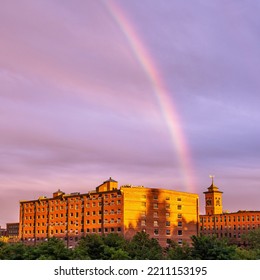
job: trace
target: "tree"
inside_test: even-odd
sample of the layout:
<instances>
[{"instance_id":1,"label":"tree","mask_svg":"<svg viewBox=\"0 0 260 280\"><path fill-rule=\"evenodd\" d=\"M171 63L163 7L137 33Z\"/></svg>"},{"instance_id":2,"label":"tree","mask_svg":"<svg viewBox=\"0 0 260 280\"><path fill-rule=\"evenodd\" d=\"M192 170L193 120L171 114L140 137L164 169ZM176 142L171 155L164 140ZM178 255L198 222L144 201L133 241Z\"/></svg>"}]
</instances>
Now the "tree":
<instances>
[{"instance_id":1,"label":"tree","mask_svg":"<svg viewBox=\"0 0 260 280\"><path fill-rule=\"evenodd\" d=\"M176 242L172 240L171 239L168 247L166 250L166 258L172 260L191 260L192 258L192 248L187 243L183 243L181 246Z\"/></svg>"},{"instance_id":2,"label":"tree","mask_svg":"<svg viewBox=\"0 0 260 280\"><path fill-rule=\"evenodd\" d=\"M239 260L253 260L260 259L260 250L244 249L246 248L237 247L236 250L236 254L234 259Z\"/></svg>"},{"instance_id":3,"label":"tree","mask_svg":"<svg viewBox=\"0 0 260 280\"><path fill-rule=\"evenodd\" d=\"M126 252L127 244L127 243L123 236L117 234L111 233L107 235L104 235L103 237L104 245L103 258L102 256L103 259L112 260L125 260L130 259L130 255L129 257L127 250Z\"/></svg>"},{"instance_id":4,"label":"tree","mask_svg":"<svg viewBox=\"0 0 260 280\"><path fill-rule=\"evenodd\" d=\"M11 243L13 244L6 243L2 244L1 242L0 247L0 259L5 260L22 260L26 259L27 251L28 250L27 246L21 243Z\"/></svg>"},{"instance_id":5,"label":"tree","mask_svg":"<svg viewBox=\"0 0 260 280\"><path fill-rule=\"evenodd\" d=\"M78 243L78 244L74 250L73 254L73 258L76 259L87 259L98 260L102 259L102 255L104 250L104 242L101 236L96 234L89 234L84 237L82 237Z\"/></svg>"},{"instance_id":6,"label":"tree","mask_svg":"<svg viewBox=\"0 0 260 280\"><path fill-rule=\"evenodd\" d=\"M192 243L192 255L193 259L204 260L230 260L235 259L236 251L236 246L232 245L228 245L227 240L223 239L218 239L214 237L204 235L202 236L193 236L191 237Z\"/></svg>"},{"instance_id":7,"label":"tree","mask_svg":"<svg viewBox=\"0 0 260 280\"><path fill-rule=\"evenodd\" d=\"M148 234L144 232L137 232L130 242L128 244L126 250L128 253L131 259L146 260L156 260L163 259L163 251L157 240L153 238L150 238Z\"/></svg>"},{"instance_id":8,"label":"tree","mask_svg":"<svg viewBox=\"0 0 260 280\"><path fill-rule=\"evenodd\" d=\"M242 238L248 246L251 249L255 249L253 250L259 249L260 251L260 228L256 228L258 229L253 230L242 236Z\"/></svg>"},{"instance_id":9,"label":"tree","mask_svg":"<svg viewBox=\"0 0 260 280\"><path fill-rule=\"evenodd\" d=\"M65 247L64 241L54 237L49 239L47 240L49 241L39 243L35 246L28 246L28 249L26 257L27 259L36 260L69 260L71 257L71 250Z\"/></svg>"}]
</instances>

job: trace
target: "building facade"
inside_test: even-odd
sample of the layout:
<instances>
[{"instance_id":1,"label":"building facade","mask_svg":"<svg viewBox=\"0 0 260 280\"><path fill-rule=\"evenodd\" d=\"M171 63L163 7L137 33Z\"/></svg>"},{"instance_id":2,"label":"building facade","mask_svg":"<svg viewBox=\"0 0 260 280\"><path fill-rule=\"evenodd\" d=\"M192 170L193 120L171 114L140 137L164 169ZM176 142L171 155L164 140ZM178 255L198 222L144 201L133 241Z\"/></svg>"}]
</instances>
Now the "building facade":
<instances>
[{"instance_id":1,"label":"building facade","mask_svg":"<svg viewBox=\"0 0 260 280\"><path fill-rule=\"evenodd\" d=\"M43 241L55 236L64 240L68 247L74 247L80 238L88 234L100 234L117 233L122 235L127 238L132 238L138 231L145 231L152 237L157 239L162 246L166 246L169 239L174 240L180 244L184 241L189 242L192 235L197 235L199 230L198 195L189 193L169 190L146 188L142 186L122 186L118 189L118 182L110 178L93 191L84 194L76 193L66 194L60 190L54 192L52 198L40 197L36 200L26 201L20 201L20 206L19 237L21 241L30 244L35 244Z\"/></svg>"},{"instance_id":2,"label":"building facade","mask_svg":"<svg viewBox=\"0 0 260 280\"><path fill-rule=\"evenodd\" d=\"M6 226L7 235L8 239L8 242L17 242L19 239L19 223L7 223Z\"/></svg>"},{"instance_id":3,"label":"building facade","mask_svg":"<svg viewBox=\"0 0 260 280\"><path fill-rule=\"evenodd\" d=\"M244 244L242 236L250 231L260 227L260 211L252 211L240 210L236 212L228 213L230 212L223 212L222 207L222 196L223 192L219 191L218 187L214 185L213 180L211 185L208 189L208 191L204 192L205 196L205 215L200 215L200 235L206 235L215 236L219 238L228 238L230 241L239 245L243 245Z\"/></svg>"}]
</instances>

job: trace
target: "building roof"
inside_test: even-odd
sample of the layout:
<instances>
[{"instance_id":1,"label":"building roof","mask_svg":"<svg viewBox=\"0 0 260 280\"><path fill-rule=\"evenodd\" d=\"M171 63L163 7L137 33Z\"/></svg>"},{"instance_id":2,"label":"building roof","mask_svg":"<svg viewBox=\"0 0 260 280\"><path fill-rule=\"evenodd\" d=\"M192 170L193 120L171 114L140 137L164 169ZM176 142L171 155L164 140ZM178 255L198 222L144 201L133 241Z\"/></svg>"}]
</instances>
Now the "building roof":
<instances>
[{"instance_id":1,"label":"building roof","mask_svg":"<svg viewBox=\"0 0 260 280\"><path fill-rule=\"evenodd\" d=\"M111 182L118 182L110 177L108 180L104 181L104 183Z\"/></svg>"},{"instance_id":2,"label":"building roof","mask_svg":"<svg viewBox=\"0 0 260 280\"><path fill-rule=\"evenodd\" d=\"M219 190L219 188L215 185L214 184L212 181L212 185L211 183L210 187L208 187L208 191L204 192L204 194L207 193L211 192L210 193L214 192L223 193L223 192Z\"/></svg>"}]
</instances>

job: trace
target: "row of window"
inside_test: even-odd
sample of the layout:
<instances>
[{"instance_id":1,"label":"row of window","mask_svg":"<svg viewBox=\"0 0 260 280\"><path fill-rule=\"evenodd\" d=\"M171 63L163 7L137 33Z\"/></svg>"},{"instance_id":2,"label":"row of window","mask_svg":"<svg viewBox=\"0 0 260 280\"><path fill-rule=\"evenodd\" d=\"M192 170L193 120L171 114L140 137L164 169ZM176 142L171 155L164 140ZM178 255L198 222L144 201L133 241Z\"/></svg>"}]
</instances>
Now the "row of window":
<instances>
[{"instance_id":1,"label":"row of window","mask_svg":"<svg viewBox=\"0 0 260 280\"><path fill-rule=\"evenodd\" d=\"M158 209L159 208L159 204L157 203L153 203L153 209ZM167 210L171 208L171 205L170 204L166 204L165 207L166 211ZM177 205L177 210L182 210L182 205ZM146 202L141 202L141 205L145 207L146 207Z\"/></svg>"},{"instance_id":2,"label":"row of window","mask_svg":"<svg viewBox=\"0 0 260 280\"><path fill-rule=\"evenodd\" d=\"M241 233L236 233L238 234L234 233L235 234L229 233L219 233L213 234L209 233L206 235L216 236L217 238L221 237L222 239L222 237L237 238L241 238Z\"/></svg>"},{"instance_id":3,"label":"row of window","mask_svg":"<svg viewBox=\"0 0 260 280\"><path fill-rule=\"evenodd\" d=\"M46 230L37 230L36 233L38 234L47 234L49 233L50 235L61 234L69 234L67 235L73 234L77 235L81 232L82 233L84 233L83 228L80 232L76 230L71 230L68 232L65 230L59 229L61 230L57 229L56 230L52 230L49 232ZM121 227L117 227L117 228L112 227L110 228L104 228L104 231L105 233L110 232L121 232ZM88 233L101 233L102 231L102 229L100 228L93 228L91 229L87 228L85 232ZM26 234L34 234L35 232L32 230L28 230L24 232L26 236Z\"/></svg>"},{"instance_id":4,"label":"row of window","mask_svg":"<svg viewBox=\"0 0 260 280\"><path fill-rule=\"evenodd\" d=\"M160 197L156 194L157 195L153 195L153 200L158 200L159 198ZM170 196L166 196L165 199L167 201L171 200L170 199ZM176 200L178 201L182 201L182 198L181 197L177 197ZM147 199L147 197L145 194L143 195L142 196L143 199Z\"/></svg>"},{"instance_id":5,"label":"row of window","mask_svg":"<svg viewBox=\"0 0 260 280\"><path fill-rule=\"evenodd\" d=\"M234 221L232 222L248 221L252 221L252 222L256 220L256 221L260 221L260 219L259 215L255 216L253 215L251 216L225 216L207 217L209 218L204 217L200 219L200 222L219 222L217 221L223 222L230 221L228 222Z\"/></svg>"},{"instance_id":6,"label":"row of window","mask_svg":"<svg viewBox=\"0 0 260 280\"><path fill-rule=\"evenodd\" d=\"M157 221L153 221L153 225L154 227L158 227L159 225L159 221L155 220ZM171 226L171 222L170 221L166 221L165 224L166 227L170 227ZM146 226L146 220L141 220L141 226ZM178 227L182 227L182 223L180 220L178 223Z\"/></svg>"},{"instance_id":7,"label":"row of window","mask_svg":"<svg viewBox=\"0 0 260 280\"><path fill-rule=\"evenodd\" d=\"M118 201L105 201L104 203L100 202L96 203L97 202L87 203L86 204L86 208L95 207L100 207L104 205L106 206L109 205L119 205L121 204L121 200L116 200ZM53 206L49 208L51 212L55 211L68 209L67 206L59 206L53 207ZM74 205L70 204L69 207L70 209L74 209L77 210L81 208L84 208L84 205L77 205L79 204ZM37 211L38 212L44 212L48 211L48 209L47 207L39 208L38 206ZM34 212L32 208L28 209L25 209L25 213L32 213Z\"/></svg>"},{"instance_id":8,"label":"row of window","mask_svg":"<svg viewBox=\"0 0 260 280\"><path fill-rule=\"evenodd\" d=\"M115 209L117 210L111 209L110 211L106 210L104 210L104 215L121 214L121 209ZM67 218L67 214L63 213L56 213L54 217L54 214L50 214L50 219L59 218L59 217L62 218L66 216ZM91 211L93 212L88 211L86 212L86 216L92 215L93 216L98 215L102 215L102 211L101 210L99 211ZM82 217L83 215L83 213L79 212L70 212L70 217ZM37 219L44 219L48 217L47 215L37 215ZM33 216L24 216L24 219L27 220L33 220Z\"/></svg>"},{"instance_id":9,"label":"row of window","mask_svg":"<svg viewBox=\"0 0 260 280\"><path fill-rule=\"evenodd\" d=\"M113 209L109 211L107 210L104 211L104 215L110 215L117 214L121 214L121 209L113 210ZM52 220L56 218L62 218L67 217L67 214L63 213L58 214L57 212L54 217L53 213L52 215L51 213L50 218ZM87 211L86 214L86 216L94 216L98 215L98 216L102 215L102 211L91 211L93 212ZM70 217L76 217L74 218L82 217L83 215L83 213L77 212L71 212L70 215ZM48 217L47 215L37 215L37 219L44 219ZM32 216L26 216L25 215L24 220L34 220L34 217ZM158 218L159 217L158 212L154 212L153 215L154 218ZM144 218L146 217L146 212L144 211L142 212L141 213L141 217ZM182 218L182 214L178 212L177 216L178 220ZM166 219L170 217L170 212L166 212L165 215Z\"/></svg>"},{"instance_id":10,"label":"row of window","mask_svg":"<svg viewBox=\"0 0 260 280\"><path fill-rule=\"evenodd\" d=\"M212 226L208 226L208 229L206 226L202 227L201 225L200 229L203 230L216 230L221 229L219 230L227 229L231 230L231 229L235 230L239 230L241 229L245 230L246 229L250 230L251 229L255 229L257 226L260 227L260 224L256 226L256 225L252 224L254 225L241 225L235 226L237 225L231 226L222 226L221 224L219 228L217 224L216 227Z\"/></svg>"},{"instance_id":11,"label":"row of window","mask_svg":"<svg viewBox=\"0 0 260 280\"><path fill-rule=\"evenodd\" d=\"M79 231L74 231L72 230L67 233L67 231L65 230L59 229L61 230L55 229L57 230L52 230L49 232L51 235L58 234L74 234L78 235L79 233ZM103 229L99 228L91 228L93 229L87 228L86 231L86 233L101 233ZM110 228L104 228L104 232L113 232L118 231L116 232L121 232L121 227L117 227L117 228L112 227ZM37 230L36 232L38 234L48 234L48 231L44 230ZM165 235L169 236L172 234L171 230L166 230L165 233ZM154 229L154 235L157 236L159 235L159 229ZM35 232L33 231L27 230L26 229L25 234L34 234ZM182 230L178 230L177 233L178 236L182 236L183 235L183 231ZM81 230L81 234L82 233L85 231Z\"/></svg>"},{"instance_id":12,"label":"row of window","mask_svg":"<svg viewBox=\"0 0 260 280\"><path fill-rule=\"evenodd\" d=\"M110 220L108 219L104 219L104 223L121 223L121 218L116 219L111 218ZM93 224L99 223L101 225L102 221L100 218L98 221L94 219L95 220L86 220L86 225ZM67 225L67 222L58 222L54 223L50 223L50 226L63 226ZM80 221L80 223L77 221L70 221L70 224L73 225L79 226L80 225L78 224L83 225L83 221ZM160 221L157 220L153 221L153 226L159 227L159 222ZM43 222L41 223L37 223L37 226L47 226L47 224ZM165 225L167 227L171 226L171 222L166 220ZM146 226L146 220L141 220L141 226ZM178 221L178 227L182 227L182 221ZM27 224L28 223L24 224L25 227L32 226L32 224L31 223Z\"/></svg>"}]
</instances>

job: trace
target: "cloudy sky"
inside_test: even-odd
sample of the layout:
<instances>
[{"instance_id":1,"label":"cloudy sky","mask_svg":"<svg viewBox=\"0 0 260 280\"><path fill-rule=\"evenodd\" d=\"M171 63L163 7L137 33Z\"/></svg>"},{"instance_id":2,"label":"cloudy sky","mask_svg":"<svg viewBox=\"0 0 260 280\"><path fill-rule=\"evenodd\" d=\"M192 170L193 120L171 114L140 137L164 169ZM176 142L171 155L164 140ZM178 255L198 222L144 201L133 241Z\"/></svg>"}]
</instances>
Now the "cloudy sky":
<instances>
[{"instance_id":1,"label":"cloudy sky","mask_svg":"<svg viewBox=\"0 0 260 280\"><path fill-rule=\"evenodd\" d=\"M230 0L226 1L138 0L54 0L0 0L0 178L0 226L5 227L5 222L16 222L19 218L19 200L37 199L41 195L50 196L59 188L68 193L78 191L82 193L88 192L110 177L118 181L119 185L130 184L194 192L200 195L201 212L204 206L203 193L211 184L210 173L215 175L215 183L224 193L224 209L235 211L240 209L260 210L260 132L259 128L260 80L260 5L259 1Z\"/></svg>"}]
</instances>

